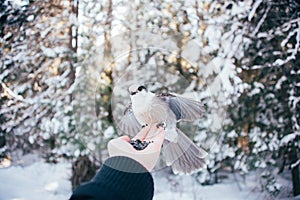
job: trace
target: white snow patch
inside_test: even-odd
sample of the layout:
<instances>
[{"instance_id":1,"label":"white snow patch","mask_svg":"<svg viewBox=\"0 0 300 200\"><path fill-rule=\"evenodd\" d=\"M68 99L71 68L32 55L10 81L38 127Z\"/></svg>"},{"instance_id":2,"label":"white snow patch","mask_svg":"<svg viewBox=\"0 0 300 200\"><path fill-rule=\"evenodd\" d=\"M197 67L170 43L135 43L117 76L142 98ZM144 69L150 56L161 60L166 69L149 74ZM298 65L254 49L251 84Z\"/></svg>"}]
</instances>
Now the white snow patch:
<instances>
[{"instance_id":1,"label":"white snow patch","mask_svg":"<svg viewBox=\"0 0 300 200\"><path fill-rule=\"evenodd\" d=\"M294 140L297 134L296 133L292 133L290 134L289 134L283 137L280 142L281 145L285 145L289 143L290 141Z\"/></svg>"},{"instance_id":2,"label":"white snow patch","mask_svg":"<svg viewBox=\"0 0 300 200\"><path fill-rule=\"evenodd\" d=\"M285 62L285 61L281 59L277 59L274 63L275 66L280 66L284 64Z\"/></svg>"},{"instance_id":3,"label":"white snow patch","mask_svg":"<svg viewBox=\"0 0 300 200\"><path fill-rule=\"evenodd\" d=\"M43 50L44 55L48 57L53 58L57 56L54 50L53 49L42 46L41 47L42 52Z\"/></svg>"},{"instance_id":4,"label":"white snow patch","mask_svg":"<svg viewBox=\"0 0 300 200\"><path fill-rule=\"evenodd\" d=\"M155 191L153 200L172 200L176 199L193 200L214 200L218 199L227 200L239 200L243 199L248 200L252 199L261 200L265 199L266 196L258 190L257 177L254 176L248 177L242 180L239 174L235 174L225 173L224 175L229 177L221 180L221 182L216 184L204 186L198 183L195 176L181 175L176 176L169 174L165 171L159 171L154 173L154 181Z\"/></svg>"},{"instance_id":5,"label":"white snow patch","mask_svg":"<svg viewBox=\"0 0 300 200\"><path fill-rule=\"evenodd\" d=\"M71 184L69 180L71 175L70 164L65 162L57 164L50 164L40 161L25 167L17 166L13 166L9 168L0 169L0 200L15 200L17 199L21 200L49 200L68 199L71 194Z\"/></svg>"},{"instance_id":6,"label":"white snow patch","mask_svg":"<svg viewBox=\"0 0 300 200\"><path fill-rule=\"evenodd\" d=\"M291 163L291 167L292 169L296 167L300 164L300 158L299 160L292 164Z\"/></svg>"},{"instance_id":7,"label":"white snow patch","mask_svg":"<svg viewBox=\"0 0 300 200\"><path fill-rule=\"evenodd\" d=\"M259 6L263 1L264 0L259 0L255 2L248 16L248 21L252 21L251 20L256 12L256 11Z\"/></svg>"},{"instance_id":8,"label":"white snow patch","mask_svg":"<svg viewBox=\"0 0 300 200\"><path fill-rule=\"evenodd\" d=\"M278 81L275 86L276 89L280 89L283 82L287 80L286 76L282 76Z\"/></svg>"},{"instance_id":9,"label":"white snow patch","mask_svg":"<svg viewBox=\"0 0 300 200\"><path fill-rule=\"evenodd\" d=\"M104 132L104 137L107 138L112 138L115 132L114 128L111 126L107 128Z\"/></svg>"},{"instance_id":10,"label":"white snow patch","mask_svg":"<svg viewBox=\"0 0 300 200\"><path fill-rule=\"evenodd\" d=\"M170 174L168 170L160 170L153 173L155 191L153 200L160 200L162 199L167 200L180 199L189 200L213 200L217 199L230 200L238 200L242 199L249 200L253 199L260 200L266 199L266 194L261 191L257 182L258 177L253 173L243 176L226 172L221 172L224 178L220 179L220 183L204 186L197 182L197 177L194 175L177 175L177 176ZM9 167L11 168L0 169L0 200L53 200L68 199L72 193L70 180L71 172L71 167L70 163L63 162L58 164L49 164L39 161L25 167L17 166ZM282 182L281 185L286 183Z\"/></svg>"}]
</instances>

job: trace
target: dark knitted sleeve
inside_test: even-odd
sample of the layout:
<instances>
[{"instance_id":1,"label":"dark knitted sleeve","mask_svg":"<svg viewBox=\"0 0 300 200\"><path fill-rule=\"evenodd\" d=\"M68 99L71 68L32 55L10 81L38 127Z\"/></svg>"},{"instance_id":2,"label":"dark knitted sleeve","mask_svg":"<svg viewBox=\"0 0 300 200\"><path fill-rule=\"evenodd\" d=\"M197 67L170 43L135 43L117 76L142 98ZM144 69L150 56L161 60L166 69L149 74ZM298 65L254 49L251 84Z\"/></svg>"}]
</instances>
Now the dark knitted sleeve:
<instances>
[{"instance_id":1,"label":"dark knitted sleeve","mask_svg":"<svg viewBox=\"0 0 300 200\"><path fill-rule=\"evenodd\" d=\"M107 200L151 200L153 196L154 188L153 180L151 175L141 164L134 160L130 158L124 157L112 157L107 159L101 168L92 181L78 187L73 193L70 200L79 200L83 199L88 200L96 199Z\"/></svg>"}]
</instances>

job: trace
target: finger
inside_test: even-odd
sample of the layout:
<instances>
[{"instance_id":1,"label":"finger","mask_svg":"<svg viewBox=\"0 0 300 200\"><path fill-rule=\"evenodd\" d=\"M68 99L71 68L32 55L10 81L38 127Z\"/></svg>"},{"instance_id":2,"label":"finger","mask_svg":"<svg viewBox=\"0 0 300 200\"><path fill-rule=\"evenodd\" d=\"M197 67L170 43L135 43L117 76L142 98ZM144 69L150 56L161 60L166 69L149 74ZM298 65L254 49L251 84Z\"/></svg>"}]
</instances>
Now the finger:
<instances>
[{"instance_id":1,"label":"finger","mask_svg":"<svg viewBox=\"0 0 300 200\"><path fill-rule=\"evenodd\" d=\"M107 148L110 156L119 155L123 154L126 155L126 153L132 152L133 148L129 143L130 142L130 138L127 136L121 136L121 137L114 139L110 140L107 145Z\"/></svg>"},{"instance_id":2,"label":"finger","mask_svg":"<svg viewBox=\"0 0 300 200\"><path fill-rule=\"evenodd\" d=\"M152 138L160 132L157 131L162 130L164 129L161 127L157 127L157 124L159 123L155 123L148 127L147 131L142 139L143 140L148 140Z\"/></svg>"},{"instance_id":3,"label":"finger","mask_svg":"<svg viewBox=\"0 0 300 200\"><path fill-rule=\"evenodd\" d=\"M129 136L125 135L126 136L122 136L116 139L126 140L124 141L130 142L130 140Z\"/></svg>"},{"instance_id":4,"label":"finger","mask_svg":"<svg viewBox=\"0 0 300 200\"><path fill-rule=\"evenodd\" d=\"M156 130L149 134L152 134L152 137L149 137L144 140L151 142L150 143L147 148L149 148L150 151L160 151L164 140L165 138L166 133L164 129L160 127L161 128L156 128L155 126Z\"/></svg>"},{"instance_id":5,"label":"finger","mask_svg":"<svg viewBox=\"0 0 300 200\"><path fill-rule=\"evenodd\" d=\"M156 125L152 127L151 128L148 133L146 138L144 139L148 140L152 140L156 138L155 137L159 136L157 135L165 134L164 128L160 127L157 127Z\"/></svg>"},{"instance_id":6,"label":"finger","mask_svg":"<svg viewBox=\"0 0 300 200\"><path fill-rule=\"evenodd\" d=\"M147 126L141 129L142 130L138 133L137 134L133 139L137 139L144 140L147 136L148 133L152 126L151 124L151 126Z\"/></svg>"},{"instance_id":7,"label":"finger","mask_svg":"<svg viewBox=\"0 0 300 200\"><path fill-rule=\"evenodd\" d=\"M120 146L120 144L125 143L126 143L130 142L130 138L127 136L122 136L117 138L116 138L109 141L108 143L108 147L115 146Z\"/></svg>"},{"instance_id":8,"label":"finger","mask_svg":"<svg viewBox=\"0 0 300 200\"><path fill-rule=\"evenodd\" d=\"M153 138L152 141L160 146L161 146L165 138L166 133L164 129L162 128L158 128L158 130L157 130L152 138Z\"/></svg>"},{"instance_id":9,"label":"finger","mask_svg":"<svg viewBox=\"0 0 300 200\"><path fill-rule=\"evenodd\" d=\"M110 140L109 143L117 143L121 141L119 140L123 141L130 142L130 138L126 135L124 136L123 136Z\"/></svg>"}]
</instances>

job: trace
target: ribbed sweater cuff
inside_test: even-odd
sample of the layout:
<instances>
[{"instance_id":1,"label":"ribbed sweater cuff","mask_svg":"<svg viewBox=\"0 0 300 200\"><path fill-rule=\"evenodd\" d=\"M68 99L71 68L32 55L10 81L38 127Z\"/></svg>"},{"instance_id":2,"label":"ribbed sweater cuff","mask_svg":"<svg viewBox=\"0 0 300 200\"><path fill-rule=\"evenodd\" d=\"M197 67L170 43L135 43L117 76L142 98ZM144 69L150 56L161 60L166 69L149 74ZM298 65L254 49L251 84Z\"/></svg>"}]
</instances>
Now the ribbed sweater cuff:
<instances>
[{"instance_id":1,"label":"ribbed sweater cuff","mask_svg":"<svg viewBox=\"0 0 300 200\"><path fill-rule=\"evenodd\" d=\"M111 157L105 161L101 169L95 177L94 176L93 183L98 184L105 185L106 187L111 188L122 196L124 196L124 199L128 199L132 200L137 199L141 200L141 199L145 200L152 199L154 191L153 179L151 175L141 164L134 160L130 158L126 157Z\"/></svg>"}]
</instances>

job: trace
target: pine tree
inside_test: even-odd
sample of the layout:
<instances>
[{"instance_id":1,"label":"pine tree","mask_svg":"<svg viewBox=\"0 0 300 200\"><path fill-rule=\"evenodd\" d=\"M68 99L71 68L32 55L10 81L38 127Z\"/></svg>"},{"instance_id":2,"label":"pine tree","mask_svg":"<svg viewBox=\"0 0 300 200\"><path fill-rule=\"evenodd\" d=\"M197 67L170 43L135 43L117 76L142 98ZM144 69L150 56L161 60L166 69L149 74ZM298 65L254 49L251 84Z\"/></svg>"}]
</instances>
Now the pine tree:
<instances>
[{"instance_id":1,"label":"pine tree","mask_svg":"<svg viewBox=\"0 0 300 200\"><path fill-rule=\"evenodd\" d=\"M6 9L2 14L1 33L1 52L3 52L3 56L1 56L1 83L2 87L1 100L1 129L5 134L10 150L21 149L26 153L38 148L45 155L55 153L63 154L68 152L57 152L57 148L64 146L74 130L74 125L72 117L72 108L70 104L72 100L71 90L69 90L74 82L75 74L73 63L73 50L70 44L69 18L71 11L70 4L65 4L64 1L52 1L36 1L27 3L23 5L18 5L11 1L5 1L0 5Z\"/></svg>"},{"instance_id":2,"label":"pine tree","mask_svg":"<svg viewBox=\"0 0 300 200\"><path fill-rule=\"evenodd\" d=\"M245 163L250 169L263 168L267 168L270 173L266 176L276 176L274 169L287 165L291 168L294 192L293 190L294 195L299 194L299 141L300 137L299 132L299 92L296 85L299 84L299 49L300 35L299 12L300 4L296 1L255 1L247 18L243 22L249 28L245 37L247 37L251 42L244 46L245 50L245 56L239 61L240 73L245 89L229 108L232 125L232 129L237 133L238 137L228 138L228 143L232 145L239 145L238 154L244 158ZM278 188L270 182L266 182L266 189L275 194L278 193Z\"/></svg>"}]
</instances>

